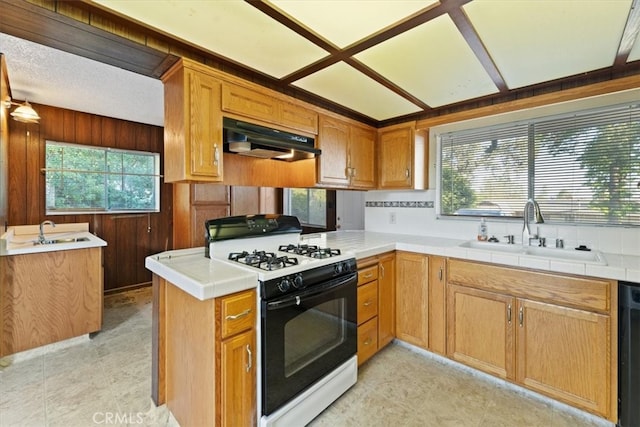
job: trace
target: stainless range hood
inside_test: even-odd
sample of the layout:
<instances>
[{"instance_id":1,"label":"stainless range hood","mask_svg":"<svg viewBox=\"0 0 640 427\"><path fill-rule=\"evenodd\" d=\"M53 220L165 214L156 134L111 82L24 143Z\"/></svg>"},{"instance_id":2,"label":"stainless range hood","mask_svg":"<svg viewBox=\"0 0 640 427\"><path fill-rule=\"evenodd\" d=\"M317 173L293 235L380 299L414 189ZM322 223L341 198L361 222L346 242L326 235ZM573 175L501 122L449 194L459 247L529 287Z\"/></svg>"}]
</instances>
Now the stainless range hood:
<instances>
[{"instance_id":1,"label":"stainless range hood","mask_svg":"<svg viewBox=\"0 0 640 427\"><path fill-rule=\"evenodd\" d=\"M277 130L225 117L223 123L224 151L252 157L290 161L312 158L321 154L321 150L315 148L315 142L314 138Z\"/></svg>"}]
</instances>

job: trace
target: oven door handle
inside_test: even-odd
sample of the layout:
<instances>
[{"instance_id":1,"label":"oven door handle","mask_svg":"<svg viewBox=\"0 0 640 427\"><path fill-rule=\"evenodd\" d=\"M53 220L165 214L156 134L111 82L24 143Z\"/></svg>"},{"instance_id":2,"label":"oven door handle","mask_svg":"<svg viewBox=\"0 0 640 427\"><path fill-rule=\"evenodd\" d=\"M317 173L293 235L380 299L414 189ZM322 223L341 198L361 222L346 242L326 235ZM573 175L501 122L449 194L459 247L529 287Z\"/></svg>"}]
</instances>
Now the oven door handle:
<instances>
[{"instance_id":1,"label":"oven door handle","mask_svg":"<svg viewBox=\"0 0 640 427\"><path fill-rule=\"evenodd\" d=\"M351 282L357 283L357 273L354 272L346 276L331 281L325 284L318 286L289 295L285 298L267 302L266 307L267 310L273 310L298 305L305 299L339 288Z\"/></svg>"}]
</instances>

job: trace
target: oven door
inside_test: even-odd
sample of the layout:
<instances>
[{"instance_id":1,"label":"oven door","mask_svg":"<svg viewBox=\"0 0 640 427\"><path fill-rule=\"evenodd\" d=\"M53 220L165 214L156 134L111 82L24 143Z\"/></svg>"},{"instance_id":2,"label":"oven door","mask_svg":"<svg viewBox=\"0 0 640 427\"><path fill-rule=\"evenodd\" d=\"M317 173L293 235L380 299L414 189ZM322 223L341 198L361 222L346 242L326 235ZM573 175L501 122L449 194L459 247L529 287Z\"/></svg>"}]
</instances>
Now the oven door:
<instances>
[{"instance_id":1,"label":"oven door","mask_svg":"<svg viewBox=\"0 0 640 427\"><path fill-rule=\"evenodd\" d=\"M262 323L262 410L264 415L269 415L298 394L356 354L357 350L357 273L350 274L276 300L262 301L261 319Z\"/></svg>"}]
</instances>

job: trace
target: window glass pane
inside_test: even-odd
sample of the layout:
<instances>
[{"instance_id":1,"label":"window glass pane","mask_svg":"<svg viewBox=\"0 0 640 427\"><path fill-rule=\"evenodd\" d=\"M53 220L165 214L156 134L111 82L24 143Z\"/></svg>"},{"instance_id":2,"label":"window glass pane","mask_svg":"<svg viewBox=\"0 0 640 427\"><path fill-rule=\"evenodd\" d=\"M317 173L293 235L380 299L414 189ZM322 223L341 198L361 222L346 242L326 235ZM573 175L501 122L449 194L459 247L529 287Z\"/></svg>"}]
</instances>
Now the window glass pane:
<instances>
[{"instance_id":1,"label":"window glass pane","mask_svg":"<svg viewBox=\"0 0 640 427\"><path fill-rule=\"evenodd\" d=\"M640 109L635 105L625 105L580 112L568 115L540 118L530 122L453 132L441 135L441 214L521 217L524 204L528 198L536 198L547 222L623 225L640 225Z\"/></svg>"},{"instance_id":2,"label":"window glass pane","mask_svg":"<svg viewBox=\"0 0 640 427\"><path fill-rule=\"evenodd\" d=\"M159 154L138 152L98 147L89 147L51 141L46 141L46 199L47 213L71 211L89 211L96 212L119 211L159 211Z\"/></svg>"},{"instance_id":3,"label":"window glass pane","mask_svg":"<svg viewBox=\"0 0 640 427\"><path fill-rule=\"evenodd\" d=\"M441 213L445 215L502 216L519 216L526 200L527 184L527 127L518 126L481 132L452 134L442 136L441 165Z\"/></svg>"},{"instance_id":4,"label":"window glass pane","mask_svg":"<svg viewBox=\"0 0 640 427\"><path fill-rule=\"evenodd\" d=\"M302 224L321 227L326 227L326 190L318 189L289 189L289 214L297 217Z\"/></svg>"}]
</instances>

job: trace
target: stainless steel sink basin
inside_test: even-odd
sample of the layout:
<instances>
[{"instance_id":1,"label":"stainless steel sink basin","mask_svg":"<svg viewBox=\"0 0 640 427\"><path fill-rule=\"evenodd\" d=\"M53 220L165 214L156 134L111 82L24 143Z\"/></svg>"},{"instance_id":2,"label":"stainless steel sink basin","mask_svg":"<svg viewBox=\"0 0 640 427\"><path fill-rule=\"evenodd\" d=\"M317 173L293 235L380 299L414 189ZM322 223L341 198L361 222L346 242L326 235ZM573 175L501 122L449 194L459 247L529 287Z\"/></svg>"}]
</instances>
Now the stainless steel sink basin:
<instances>
[{"instance_id":1,"label":"stainless steel sink basin","mask_svg":"<svg viewBox=\"0 0 640 427\"><path fill-rule=\"evenodd\" d=\"M34 242L34 245L48 245L52 244L69 243L80 242L89 241L89 238L85 237L70 237L66 238L48 239L41 242L37 241L38 242Z\"/></svg>"},{"instance_id":2,"label":"stainless steel sink basin","mask_svg":"<svg viewBox=\"0 0 640 427\"><path fill-rule=\"evenodd\" d=\"M607 261L600 251L580 251L572 249L560 249L543 247L529 246L524 246L516 244L490 243L471 240L461 244L460 246L465 248L485 250L489 251L510 253L518 255L523 255L546 258L552 260L557 260L573 262L578 262L602 265L607 265Z\"/></svg>"}]
</instances>

